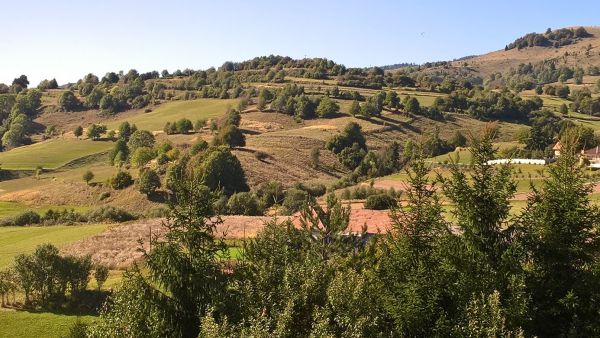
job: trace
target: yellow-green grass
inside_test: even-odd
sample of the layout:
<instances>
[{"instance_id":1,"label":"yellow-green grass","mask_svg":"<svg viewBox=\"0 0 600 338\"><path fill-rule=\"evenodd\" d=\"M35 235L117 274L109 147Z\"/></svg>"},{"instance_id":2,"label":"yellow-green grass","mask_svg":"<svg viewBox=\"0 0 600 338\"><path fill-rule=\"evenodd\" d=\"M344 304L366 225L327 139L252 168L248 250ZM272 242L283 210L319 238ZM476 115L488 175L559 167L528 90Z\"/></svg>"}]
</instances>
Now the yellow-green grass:
<instances>
[{"instance_id":1,"label":"yellow-green grass","mask_svg":"<svg viewBox=\"0 0 600 338\"><path fill-rule=\"evenodd\" d=\"M401 97L404 98L407 96L415 97L419 102L421 106L423 106L427 107L432 106L436 98L438 97L445 96L443 95L426 92L421 92L415 91L417 92L401 92Z\"/></svg>"},{"instance_id":2,"label":"yellow-green grass","mask_svg":"<svg viewBox=\"0 0 600 338\"><path fill-rule=\"evenodd\" d=\"M44 214L46 212L51 209L56 210L61 210L65 209L69 210L73 210L77 212L83 212L87 211L91 208L89 207L70 205L52 205L40 206L32 207L22 203L9 201L0 201L0 219L2 218L14 216L28 210L34 211L40 214Z\"/></svg>"},{"instance_id":3,"label":"yellow-green grass","mask_svg":"<svg viewBox=\"0 0 600 338\"><path fill-rule=\"evenodd\" d=\"M317 85L322 84L331 85L335 85L337 84L337 80L329 79L310 79L306 78L294 77L287 76L283 79L286 81L292 82L300 84L302 83L317 84Z\"/></svg>"},{"instance_id":4,"label":"yellow-green grass","mask_svg":"<svg viewBox=\"0 0 600 338\"><path fill-rule=\"evenodd\" d=\"M108 129L114 129L118 128L119 124L125 121L135 124L140 129L155 131L163 130L164 126L167 122L174 122L185 117L193 122L199 119L207 119L221 117L229 107L236 108L238 99L196 99L198 100L180 101L175 101L166 103L160 106L153 111L148 113L141 113L135 116L121 119L107 123Z\"/></svg>"},{"instance_id":5,"label":"yellow-green grass","mask_svg":"<svg viewBox=\"0 0 600 338\"><path fill-rule=\"evenodd\" d=\"M83 323L90 323L97 317L91 316L81 316L47 313L39 313L22 311L4 310L0 309L0 337L22 338L39 337L51 338L56 337L64 337L68 336L70 327L75 323L78 317Z\"/></svg>"},{"instance_id":6,"label":"yellow-green grass","mask_svg":"<svg viewBox=\"0 0 600 338\"><path fill-rule=\"evenodd\" d=\"M54 169L63 166L69 162L85 156L106 151L112 148L113 143L108 141L101 141L81 140L73 138L57 138L25 146L18 147L8 151L0 153L0 166L2 169L19 170L33 170L40 166L45 169Z\"/></svg>"},{"instance_id":7,"label":"yellow-green grass","mask_svg":"<svg viewBox=\"0 0 600 338\"><path fill-rule=\"evenodd\" d=\"M19 254L32 252L39 244L48 243L55 245L59 247L66 244L77 241L101 232L107 229L110 226L106 224L90 224L92 225L59 226L0 227L0 269L7 267L11 264L15 256Z\"/></svg>"},{"instance_id":8,"label":"yellow-green grass","mask_svg":"<svg viewBox=\"0 0 600 338\"><path fill-rule=\"evenodd\" d=\"M109 270L109 274L107 279L102 286L102 290L117 289L121 284L123 278L124 270ZM87 288L93 290L97 289L97 282L95 278L91 278Z\"/></svg>"}]
</instances>

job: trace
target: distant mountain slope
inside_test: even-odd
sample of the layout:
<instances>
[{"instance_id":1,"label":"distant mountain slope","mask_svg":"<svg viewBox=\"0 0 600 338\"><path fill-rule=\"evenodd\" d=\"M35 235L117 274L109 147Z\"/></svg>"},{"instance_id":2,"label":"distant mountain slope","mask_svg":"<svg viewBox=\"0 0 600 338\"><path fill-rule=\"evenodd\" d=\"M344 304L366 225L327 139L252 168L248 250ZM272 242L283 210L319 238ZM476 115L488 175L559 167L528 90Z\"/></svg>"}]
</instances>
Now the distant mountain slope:
<instances>
[{"instance_id":1,"label":"distant mountain slope","mask_svg":"<svg viewBox=\"0 0 600 338\"><path fill-rule=\"evenodd\" d=\"M462 67L466 66L477 73L484 78L490 74L496 72L504 72L523 63L534 63L549 59L554 59L558 61L558 65L578 66L586 69L591 65L595 65L600 66L600 27L584 27L593 36L585 38L579 40L573 44L562 46L557 48L553 47L526 47L521 49L515 48L507 50L499 50L471 58L467 60L451 62L453 67Z\"/></svg>"}]
</instances>

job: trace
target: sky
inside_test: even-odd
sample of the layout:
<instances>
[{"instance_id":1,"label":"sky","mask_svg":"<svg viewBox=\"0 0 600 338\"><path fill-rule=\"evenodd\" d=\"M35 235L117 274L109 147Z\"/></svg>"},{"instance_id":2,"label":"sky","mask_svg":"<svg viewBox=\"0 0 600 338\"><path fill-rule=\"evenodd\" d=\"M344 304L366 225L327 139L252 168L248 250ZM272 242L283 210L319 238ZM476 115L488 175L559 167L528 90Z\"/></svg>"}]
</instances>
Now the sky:
<instances>
[{"instance_id":1,"label":"sky","mask_svg":"<svg viewBox=\"0 0 600 338\"><path fill-rule=\"evenodd\" d=\"M446 60L497 50L526 33L570 26L600 26L600 1L518 1L510 0L496 1L478 0L431 1L333 0L274 1L258 0L198 1L172 0L168 1L136 0L68 1L0 0L0 23L2 30L0 37L0 83L9 83L21 74L27 75L31 86L35 86L44 78L56 78L59 84L76 81L91 72L102 77L108 71L136 69L140 72L185 69L203 69L220 66L224 61L241 61L263 55L283 55L295 58L324 57L351 67L367 67L406 62L417 63Z\"/></svg>"}]
</instances>

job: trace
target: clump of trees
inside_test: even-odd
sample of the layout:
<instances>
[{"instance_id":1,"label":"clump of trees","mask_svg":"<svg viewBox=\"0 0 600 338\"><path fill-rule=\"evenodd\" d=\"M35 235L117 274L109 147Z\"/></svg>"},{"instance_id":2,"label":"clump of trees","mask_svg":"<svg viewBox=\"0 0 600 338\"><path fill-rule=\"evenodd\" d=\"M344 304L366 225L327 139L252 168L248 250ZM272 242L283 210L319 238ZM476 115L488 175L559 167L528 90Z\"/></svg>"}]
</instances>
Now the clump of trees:
<instances>
[{"instance_id":1,"label":"clump of trees","mask_svg":"<svg viewBox=\"0 0 600 338\"><path fill-rule=\"evenodd\" d=\"M38 306L44 308L65 304L70 300L76 300L80 293L86 290L92 266L90 257L61 256L58 249L54 246L49 244L44 244L38 246L32 254L21 254L17 256L11 269L0 272L0 293L3 305L8 293L18 290L23 292L25 297L25 306Z\"/></svg>"},{"instance_id":2,"label":"clump of trees","mask_svg":"<svg viewBox=\"0 0 600 338\"><path fill-rule=\"evenodd\" d=\"M571 44L583 38L591 36L585 29L584 27L575 28L565 28L552 31L549 27L545 34L531 33L517 39L505 47L505 51L516 48L520 50L522 48L538 46L545 47L558 47Z\"/></svg>"},{"instance_id":3,"label":"clump of trees","mask_svg":"<svg viewBox=\"0 0 600 338\"><path fill-rule=\"evenodd\" d=\"M190 132L195 129L194 126L190 120L185 118L183 118L173 123L167 122L163 130L165 133L170 135L173 134L186 134Z\"/></svg>"}]
</instances>

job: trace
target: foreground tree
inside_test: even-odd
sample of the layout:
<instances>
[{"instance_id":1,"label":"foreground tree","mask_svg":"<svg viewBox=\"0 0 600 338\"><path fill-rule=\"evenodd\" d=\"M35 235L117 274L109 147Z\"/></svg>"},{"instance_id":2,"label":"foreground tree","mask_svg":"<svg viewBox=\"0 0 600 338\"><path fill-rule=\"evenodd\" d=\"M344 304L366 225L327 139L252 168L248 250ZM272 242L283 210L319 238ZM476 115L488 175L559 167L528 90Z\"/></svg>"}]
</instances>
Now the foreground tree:
<instances>
[{"instance_id":1,"label":"foreground tree","mask_svg":"<svg viewBox=\"0 0 600 338\"><path fill-rule=\"evenodd\" d=\"M600 209L591 203L589 196L592 186L586 184L584 174L579 167L576 152L576 140L573 133L567 133L566 138L561 139L562 149L556 164L550 167L549 176L539 190L535 189L528 201L521 220L524 246L527 248L528 258L526 262L527 284L532 296L532 312L533 320L529 328L532 334L543 336L596 336L600 331L597 315L600 310L600 279L598 273L600 250Z\"/></svg>"},{"instance_id":2,"label":"foreground tree","mask_svg":"<svg viewBox=\"0 0 600 338\"><path fill-rule=\"evenodd\" d=\"M150 251L144 251L145 273L137 266L125 275L123 286L112 296L109 304L103 309L99 321L91 329L89 333L91 337L166 337L197 337L200 329L199 316L207 311L209 304L218 304L224 290L224 280L223 271L218 263L218 257L224 253L226 248L223 242L215 239L215 228L222 221L214 212L213 205L216 200L216 196L191 175L180 173L186 179L175 182L173 196L169 206L169 215L164 224L168 230L166 237L160 240L152 238Z\"/></svg>"}]
</instances>

